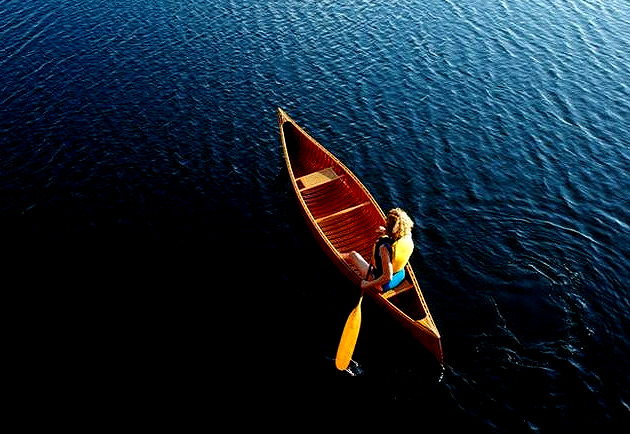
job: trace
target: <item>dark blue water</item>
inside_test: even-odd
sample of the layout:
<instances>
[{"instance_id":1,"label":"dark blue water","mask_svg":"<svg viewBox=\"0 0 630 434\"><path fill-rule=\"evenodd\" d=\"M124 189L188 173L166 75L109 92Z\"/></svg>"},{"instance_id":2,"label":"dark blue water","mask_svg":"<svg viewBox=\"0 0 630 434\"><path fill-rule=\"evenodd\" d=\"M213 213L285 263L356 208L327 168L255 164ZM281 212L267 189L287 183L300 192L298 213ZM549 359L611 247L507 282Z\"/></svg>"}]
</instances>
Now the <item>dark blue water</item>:
<instances>
[{"instance_id":1,"label":"dark blue water","mask_svg":"<svg viewBox=\"0 0 630 434\"><path fill-rule=\"evenodd\" d=\"M225 384L232 403L276 408L305 401L317 415L322 402L361 397L389 408L402 403L416 409L407 416L421 421L439 414L439 422L498 432L542 432L580 428L608 432L628 428L630 410L630 6L623 1L495 0L377 2L345 1L5 1L0 2L0 233L7 258L2 265L6 283L25 295L23 328L42 378L72 378L86 390L118 400L155 392L202 402L217 395L216 384ZM443 377L427 353L372 304L364 303L363 324L355 355L357 379L336 372L332 360L345 318L356 302L357 293L327 261L302 223L283 169L274 110L282 107L357 173L384 208L404 206L416 221L413 265L443 338L446 366Z\"/></svg>"}]
</instances>

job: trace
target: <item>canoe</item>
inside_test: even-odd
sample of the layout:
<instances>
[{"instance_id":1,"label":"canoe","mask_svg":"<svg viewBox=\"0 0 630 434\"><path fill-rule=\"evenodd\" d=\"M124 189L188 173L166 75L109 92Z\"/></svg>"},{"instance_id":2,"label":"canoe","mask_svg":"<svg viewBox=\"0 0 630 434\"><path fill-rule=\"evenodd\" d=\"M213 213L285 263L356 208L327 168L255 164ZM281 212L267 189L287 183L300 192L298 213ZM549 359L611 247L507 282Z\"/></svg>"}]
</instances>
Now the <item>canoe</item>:
<instances>
[{"instance_id":1,"label":"canoe","mask_svg":"<svg viewBox=\"0 0 630 434\"><path fill-rule=\"evenodd\" d=\"M377 228L385 223L385 215L371 194L355 175L331 153L304 131L295 121L279 108L278 118L282 148L291 183L307 225L321 247L339 270L354 284L359 286L363 276L342 258L340 254L355 250L368 260L372 257L372 250L377 237ZM443 364L443 355L440 336L410 264L406 264L406 279L398 286L384 293L371 289L366 291L367 295L390 314Z\"/></svg>"}]
</instances>

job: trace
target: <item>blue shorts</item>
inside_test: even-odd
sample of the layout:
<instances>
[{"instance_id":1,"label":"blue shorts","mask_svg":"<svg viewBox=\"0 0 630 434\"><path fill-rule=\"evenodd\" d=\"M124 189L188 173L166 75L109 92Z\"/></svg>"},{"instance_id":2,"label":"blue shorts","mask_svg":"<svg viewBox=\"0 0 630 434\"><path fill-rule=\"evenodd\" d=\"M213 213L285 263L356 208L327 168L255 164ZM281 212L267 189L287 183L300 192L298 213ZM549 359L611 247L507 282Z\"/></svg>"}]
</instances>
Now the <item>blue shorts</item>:
<instances>
[{"instance_id":1,"label":"blue shorts","mask_svg":"<svg viewBox=\"0 0 630 434\"><path fill-rule=\"evenodd\" d=\"M393 274L391 281L387 283L382 286L384 292L396 287L397 286L404 280L406 273L405 275L405 270L404 268L399 271Z\"/></svg>"}]
</instances>

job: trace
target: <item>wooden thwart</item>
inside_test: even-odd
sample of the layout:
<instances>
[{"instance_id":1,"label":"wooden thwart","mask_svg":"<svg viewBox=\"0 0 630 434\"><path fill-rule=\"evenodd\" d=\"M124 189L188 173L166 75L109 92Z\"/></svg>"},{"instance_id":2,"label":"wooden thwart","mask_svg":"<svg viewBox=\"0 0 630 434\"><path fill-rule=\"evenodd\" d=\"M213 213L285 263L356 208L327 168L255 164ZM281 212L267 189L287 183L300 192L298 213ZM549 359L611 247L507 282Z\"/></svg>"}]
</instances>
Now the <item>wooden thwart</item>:
<instances>
[{"instance_id":1,"label":"wooden thwart","mask_svg":"<svg viewBox=\"0 0 630 434\"><path fill-rule=\"evenodd\" d=\"M371 202L367 201L358 205L344 209L326 216L314 220L318 223L322 222L324 220L339 216L347 213L370 204L370 203Z\"/></svg>"}]
</instances>

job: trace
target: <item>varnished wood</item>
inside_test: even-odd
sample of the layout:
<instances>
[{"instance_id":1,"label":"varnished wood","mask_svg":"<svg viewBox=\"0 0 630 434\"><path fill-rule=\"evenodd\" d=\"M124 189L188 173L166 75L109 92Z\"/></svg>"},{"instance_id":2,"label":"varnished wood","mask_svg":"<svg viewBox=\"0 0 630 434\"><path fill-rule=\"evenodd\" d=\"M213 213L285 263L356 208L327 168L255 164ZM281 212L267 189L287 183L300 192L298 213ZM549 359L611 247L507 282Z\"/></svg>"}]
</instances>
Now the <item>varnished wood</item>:
<instances>
[{"instance_id":1,"label":"varnished wood","mask_svg":"<svg viewBox=\"0 0 630 434\"><path fill-rule=\"evenodd\" d=\"M364 277L348 263L342 259L342 254L354 250L369 259L377 236L377 228L385 224L385 215L370 193L354 174L331 153L316 141L300 127L282 110L278 108L278 118L282 148L292 185L303 215L311 231L322 248L341 272L357 286ZM395 318L443 364L443 356L440 335L430 313L410 264L406 264L406 279L397 287L384 294L372 289L366 291L369 297L384 308Z\"/></svg>"},{"instance_id":2,"label":"varnished wood","mask_svg":"<svg viewBox=\"0 0 630 434\"><path fill-rule=\"evenodd\" d=\"M301 177L297 179L298 184L302 183L303 187L300 189L305 189L312 188L325 183L333 181L339 177L337 175L332 168L326 168Z\"/></svg>"}]
</instances>

